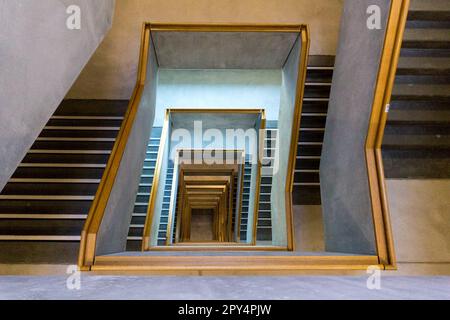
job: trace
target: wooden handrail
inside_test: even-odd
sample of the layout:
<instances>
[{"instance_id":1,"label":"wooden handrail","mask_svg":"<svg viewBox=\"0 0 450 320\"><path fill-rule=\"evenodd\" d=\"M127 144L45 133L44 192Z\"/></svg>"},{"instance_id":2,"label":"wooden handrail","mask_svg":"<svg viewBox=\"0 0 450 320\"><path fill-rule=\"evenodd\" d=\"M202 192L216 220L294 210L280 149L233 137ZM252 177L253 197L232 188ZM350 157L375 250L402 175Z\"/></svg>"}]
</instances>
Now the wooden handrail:
<instances>
[{"instance_id":1,"label":"wooden handrail","mask_svg":"<svg viewBox=\"0 0 450 320\"><path fill-rule=\"evenodd\" d=\"M410 1L408 0L392 0L380 65L378 73L377 80L368 133L366 139L365 149L373 217L376 246L379 263L388 269L393 269L396 265L396 261L395 254L385 182L381 148L388 112L388 105L390 101L396 73Z\"/></svg>"},{"instance_id":2,"label":"wooden handrail","mask_svg":"<svg viewBox=\"0 0 450 320\"><path fill-rule=\"evenodd\" d=\"M150 24L144 23L142 29L137 79L126 113L109 158L104 172L90 209L82 231L81 236L78 264L81 270L89 270L94 262L97 238L103 216L108 203L110 194L114 185L131 131L136 117L143 91L147 72L147 66L150 35Z\"/></svg>"},{"instance_id":3,"label":"wooden handrail","mask_svg":"<svg viewBox=\"0 0 450 320\"><path fill-rule=\"evenodd\" d=\"M293 214L292 195L294 180L296 160L299 137L304 94L305 89L306 77L310 44L310 35L308 26L304 25L301 29L300 36L301 46L300 59L298 67L298 75L296 87L295 108L293 117L293 121L290 144L290 150L287 173L285 191L286 220L287 230L287 249L291 251L295 250Z\"/></svg>"}]
</instances>

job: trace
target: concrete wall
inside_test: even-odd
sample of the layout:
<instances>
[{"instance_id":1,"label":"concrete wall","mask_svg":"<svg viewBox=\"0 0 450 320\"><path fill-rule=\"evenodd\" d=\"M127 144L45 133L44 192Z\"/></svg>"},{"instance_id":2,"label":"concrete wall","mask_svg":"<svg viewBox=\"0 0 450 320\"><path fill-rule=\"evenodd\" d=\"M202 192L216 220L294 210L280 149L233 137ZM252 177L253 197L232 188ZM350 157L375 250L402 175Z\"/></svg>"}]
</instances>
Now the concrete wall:
<instances>
[{"instance_id":1,"label":"concrete wall","mask_svg":"<svg viewBox=\"0 0 450 320\"><path fill-rule=\"evenodd\" d=\"M178 108L182 107L199 108L264 108L266 111L266 116L268 120L277 120L280 100L281 70L176 70L160 69L159 77L155 126L162 126L163 121L166 108Z\"/></svg>"},{"instance_id":2,"label":"concrete wall","mask_svg":"<svg viewBox=\"0 0 450 320\"><path fill-rule=\"evenodd\" d=\"M376 254L376 248L365 151L365 146L383 45L385 36L387 19L390 8L390 0L346 0L341 24L339 46L337 52L326 125L320 169L321 193L324 219L326 251L362 254ZM381 10L381 29L368 29L367 24L367 8L371 5L378 5Z\"/></svg>"},{"instance_id":3,"label":"concrete wall","mask_svg":"<svg viewBox=\"0 0 450 320\"><path fill-rule=\"evenodd\" d=\"M272 241L273 245L284 246L288 245L287 244L286 199L285 194L288 172L290 152L292 129L294 125L294 120L297 92L297 84L299 76L300 55L302 48L301 38L299 36L282 70L282 81L280 101L280 107L278 119L278 137L277 141L278 145L278 160L273 167L273 174L271 194Z\"/></svg>"},{"instance_id":4,"label":"concrete wall","mask_svg":"<svg viewBox=\"0 0 450 320\"><path fill-rule=\"evenodd\" d=\"M144 90L125 150L120 165L113 188L110 194L98 235L96 254L99 255L125 251L128 233L140 181L153 121L155 115L156 95L158 68L154 47L150 45L147 64L147 72Z\"/></svg>"},{"instance_id":5,"label":"concrete wall","mask_svg":"<svg viewBox=\"0 0 450 320\"><path fill-rule=\"evenodd\" d=\"M72 98L89 98L128 99L132 91L135 79L141 27L143 21L178 23L265 23L270 24L305 23L309 24L311 32L311 54L335 54L337 42L339 24L343 0L263 0L140 0L117 0L113 28L73 87L68 96Z\"/></svg>"},{"instance_id":6,"label":"concrete wall","mask_svg":"<svg viewBox=\"0 0 450 320\"><path fill-rule=\"evenodd\" d=\"M18 0L12 1L0 0L0 144L0 190L1 190L69 89L111 26L115 0L68 0L64 1L48 0L32 1ZM66 26L66 20L69 16L66 12L67 7L73 4L80 6L81 12L81 30L69 30Z\"/></svg>"}]
</instances>

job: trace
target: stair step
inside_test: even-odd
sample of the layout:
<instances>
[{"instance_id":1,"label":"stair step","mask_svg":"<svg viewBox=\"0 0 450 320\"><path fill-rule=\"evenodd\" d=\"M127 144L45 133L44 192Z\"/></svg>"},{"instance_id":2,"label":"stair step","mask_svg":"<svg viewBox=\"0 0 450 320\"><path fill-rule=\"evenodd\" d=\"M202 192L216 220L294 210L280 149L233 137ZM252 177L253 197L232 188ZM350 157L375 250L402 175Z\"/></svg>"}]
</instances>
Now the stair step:
<instances>
[{"instance_id":1,"label":"stair step","mask_svg":"<svg viewBox=\"0 0 450 320\"><path fill-rule=\"evenodd\" d=\"M0 200L0 212L3 213L27 213L25 214L37 213L41 214L42 213L52 212L56 211L62 214L88 214L91 205L91 201L79 200L60 200L56 201L52 200Z\"/></svg>"},{"instance_id":2,"label":"stair step","mask_svg":"<svg viewBox=\"0 0 450 320\"><path fill-rule=\"evenodd\" d=\"M446 111L415 110L394 110L389 111L388 122L391 123L403 123L408 124L412 123L421 124L440 124L444 123L450 125L450 110Z\"/></svg>"},{"instance_id":3,"label":"stair step","mask_svg":"<svg viewBox=\"0 0 450 320\"><path fill-rule=\"evenodd\" d=\"M387 134L384 137L382 146L383 150L390 149L394 149L398 150L403 149L446 149L450 152L450 135L419 135L421 134L413 135ZM450 159L450 153L449 154Z\"/></svg>"},{"instance_id":4,"label":"stair step","mask_svg":"<svg viewBox=\"0 0 450 320\"><path fill-rule=\"evenodd\" d=\"M3 195L16 195L20 194L27 195L25 194L34 195L78 195L82 196L89 195L95 195L97 190L98 184L94 184L90 183L86 184L80 183L8 183L3 189L1 193Z\"/></svg>"},{"instance_id":5,"label":"stair step","mask_svg":"<svg viewBox=\"0 0 450 320\"><path fill-rule=\"evenodd\" d=\"M90 183L100 183L100 179L52 179L32 178L14 178L7 181L10 183L81 183L85 184Z\"/></svg>"},{"instance_id":6,"label":"stair step","mask_svg":"<svg viewBox=\"0 0 450 320\"><path fill-rule=\"evenodd\" d=\"M60 150L40 149L32 149L27 152L30 154L106 154L108 155L112 152L109 150Z\"/></svg>"},{"instance_id":7,"label":"stair step","mask_svg":"<svg viewBox=\"0 0 450 320\"><path fill-rule=\"evenodd\" d=\"M77 163L22 163L17 167L26 168L103 168L103 169L107 166L104 164L97 164Z\"/></svg>"},{"instance_id":8,"label":"stair step","mask_svg":"<svg viewBox=\"0 0 450 320\"><path fill-rule=\"evenodd\" d=\"M410 4L409 12L408 17L408 27L414 26L423 28L428 27L448 27L448 24L442 24L450 21L450 0L413 0Z\"/></svg>"},{"instance_id":9,"label":"stair step","mask_svg":"<svg viewBox=\"0 0 450 320\"><path fill-rule=\"evenodd\" d=\"M323 68L332 68L334 65L335 57L330 55L310 55L308 61L308 68L318 67Z\"/></svg>"},{"instance_id":10,"label":"stair step","mask_svg":"<svg viewBox=\"0 0 450 320\"><path fill-rule=\"evenodd\" d=\"M390 104L390 108L391 112L394 110L403 110L407 111L411 110L412 111L416 110L431 111L450 111L450 103L445 101L441 102L440 101L424 100L413 100L407 101L409 100L393 100Z\"/></svg>"},{"instance_id":11,"label":"stair step","mask_svg":"<svg viewBox=\"0 0 450 320\"><path fill-rule=\"evenodd\" d=\"M449 30L445 29L438 29L425 28L421 29L406 29L404 33L403 43L402 47L405 48L432 49L450 49L450 35Z\"/></svg>"},{"instance_id":12,"label":"stair step","mask_svg":"<svg viewBox=\"0 0 450 320\"><path fill-rule=\"evenodd\" d=\"M70 142L75 142L73 141L80 142L115 142L116 138L89 138L77 137L73 138L67 137L39 137L35 140L38 141L51 141Z\"/></svg>"},{"instance_id":13,"label":"stair step","mask_svg":"<svg viewBox=\"0 0 450 320\"><path fill-rule=\"evenodd\" d=\"M421 149L413 148L409 149L407 148L390 150L383 148L382 154L383 156L383 164L386 178L391 179L450 179L450 151L446 151L420 148Z\"/></svg>"},{"instance_id":14,"label":"stair step","mask_svg":"<svg viewBox=\"0 0 450 320\"><path fill-rule=\"evenodd\" d=\"M450 74L450 58L440 57L400 57L398 65L397 74L443 74L447 75Z\"/></svg>"},{"instance_id":15,"label":"stair step","mask_svg":"<svg viewBox=\"0 0 450 320\"><path fill-rule=\"evenodd\" d=\"M392 100L429 100L445 102L450 102L450 85L439 85L407 84L409 85L401 84L396 84L394 87Z\"/></svg>"},{"instance_id":16,"label":"stair step","mask_svg":"<svg viewBox=\"0 0 450 320\"><path fill-rule=\"evenodd\" d=\"M55 112L54 116L99 116L119 116L121 117L125 114L128 107L128 100L105 100L97 99L99 100L91 99L65 99L60 104Z\"/></svg>"},{"instance_id":17,"label":"stair step","mask_svg":"<svg viewBox=\"0 0 450 320\"><path fill-rule=\"evenodd\" d=\"M45 220L50 219L65 220L65 219L69 220L73 219L74 220L83 220L87 218L87 215L79 214L29 214L21 213L23 214L11 213L0 213L0 219L40 219Z\"/></svg>"},{"instance_id":18,"label":"stair step","mask_svg":"<svg viewBox=\"0 0 450 320\"><path fill-rule=\"evenodd\" d=\"M84 224L84 220L76 219L65 219L61 220L55 219L48 219L44 220L40 219L0 219L0 235L5 236L37 236L41 235L50 236L80 236Z\"/></svg>"},{"instance_id":19,"label":"stair step","mask_svg":"<svg viewBox=\"0 0 450 320\"><path fill-rule=\"evenodd\" d=\"M95 168L89 167L83 168L75 167L71 167L69 171L67 167L18 167L11 178L54 178L75 179L92 178L97 179L101 179L105 168Z\"/></svg>"},{"instance_id":20,"label":"stair step","mask_svg":"<svg viewBox=\"0 0 450 320\"><path fill-rule=\"evenodd\" d=\"M98 127L103 128L101 127L109 128L105 130L119 130L115 128L120 128L122 123L123 119L98 119L95 117L53 117L49 119L45 127L71 127L76 128L81 127L88 128L93 127L97 128ZM84 130L90 130L88 129L81 129ZM94 129L97 130L102 130L100 129Z\"/></svg>"},{"instance_id":21,"label":"stair step","mask_svg":"<svg viewBox=\"0 0 450 320\"><path fill-rule=\"evenodd\" d=\"M107 127L109 126L46 126L45 125L44 130L62 130L66 131L70 130L79 131L119 131L120 127L113 126Z\"/></svg>"},{"instance_id":22,"label":"stair step","mask_svg":"<svg viewBox=\"0 0 450 320\"><path fill-rule=\"evenodd\" d=\"M54 115L49 119L56 120L97 120L95 121L104 120L122 120L125 118L122 116L94 116L96 115L90 116L83 116L63 115Z\"/></svg>"},{"instance_id":23,"label":"stair step","mask_svg":"<svg viewBox=\"0 0 450 320\"><path fill-rule=\"evenodd\" d=\"M48 141L41 140L35 141L30 150L46 149L55 150L103 150L108 151L112 150L113 146L114 146L114 142L95 141L54 141L46 140Z\"/></svg>"},{"instance_id":24,"label":"stair step","mask_svg":"<svg viewBox=\"0 0 450 320\"><path fill-rule=\"evenodd\" d=\"M94 196L83 196L63 195L0 195L0 200L35 200L50 201L48 200L57 201L92 201L94 198Z\"/></svg>"},{"instance_id":25,"label":"stair step","mask_svg":"<svg viewBox=\"0 0 450 320\"><path fill-rule=\"evenodd\" d=\"M71 236L61 235L0 235L0 241L80 241L81 237L82 236L77 236L73 235Z\"/></svg>"}]
</instances>

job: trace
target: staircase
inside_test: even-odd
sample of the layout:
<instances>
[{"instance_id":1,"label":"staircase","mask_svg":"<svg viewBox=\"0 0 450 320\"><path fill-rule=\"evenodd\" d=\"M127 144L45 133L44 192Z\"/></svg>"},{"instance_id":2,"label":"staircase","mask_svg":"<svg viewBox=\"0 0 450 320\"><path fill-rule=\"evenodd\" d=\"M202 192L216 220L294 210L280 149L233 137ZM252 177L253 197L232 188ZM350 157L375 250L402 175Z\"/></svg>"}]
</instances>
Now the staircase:
<instances>
[{"instance_id":1,"label":"staircase","mask_svg":"<svg viewBox=\"0 0 450 320\"><path fill-rule=\"evenodd\" d=\"M130 225L127 240L127 251L140 251L141 249L144 226L146 218L151 188L152 188L153 179L157 156L159 148L161 135L162 131L162 127L154 127L151 132L147 148L146 156L141 176L141 178Z\"/></svg>"},{"instance_id":2,"label":"staircase","mask_svg":"<svg viewBox=\"0 0 450 320\"><path fill-rule=\"evenodd\" d=\"M272 228L271 205L271 200L270 202L272 188L273 164L276 154L276 145L278 129L277 129L277 121L268 121L266 127L266 140L264 145L265 147L263 161L264 165L261 174L260 196L257 229L257 241L266 241L270 243L272 240Z\"/></svg>"},{"instance_id":3,"label":"staircase","mask_svg":"<svg viewBox=\"0 0 450 320\"><path fill-rule=\"evenodd\" d=\"M294 205L321 205L319 171L321 154L323 142L328 105L330 94L331 84L334 67L334 56L310 56L307 70L305 90L300 128L294 179L293 200Z\"/></svg>"},{"instance_id":4,"label":"staircase","mask_svg":"<svg viewBox=\"0 0 450 320\"><path fill-rule=\"evenodd\" d=\"M246 155L244 167L244 175L242 199L241 219L240 230L240 241L243 242L247 241L247 231L248 221L249 203L251 176L251 164L249 160Z\"/></svg>"},{"instance_id":5,"label":"staircase","mask_svg":"<svg viewBox=\"0 0 450 320\"><path fill-rule=\"evenodd\" d=\"M174 169L174 162L171 160L169 160L166 178L165 183L164 195L160 220L158 235L158 245L165 245L167 238L167 229L169 213L170 201L172 188Z\"/></svg>"},{"instance_id":6,"label":"staircase","mask_svg":"<svg viewBox=\"0 0 450 320\"><path fill-rule=\"evenodd\" d=\"M61 263L76 262L79 248L80 234L119 130L129 101L85 100L64 100L46 125L0 194L0 263Z\"/></svg>"},{"instance_id":7,"label":"staircase","mask_svg":"<svg viewBox=\"0 0 450 320\"><path fill-rule=\"evenodd\" d=\"M416 1L411 2L393 93L382 149L386 178L408 178L421 179L450 178L450 1Z\"/></svg>"}]
</instances>

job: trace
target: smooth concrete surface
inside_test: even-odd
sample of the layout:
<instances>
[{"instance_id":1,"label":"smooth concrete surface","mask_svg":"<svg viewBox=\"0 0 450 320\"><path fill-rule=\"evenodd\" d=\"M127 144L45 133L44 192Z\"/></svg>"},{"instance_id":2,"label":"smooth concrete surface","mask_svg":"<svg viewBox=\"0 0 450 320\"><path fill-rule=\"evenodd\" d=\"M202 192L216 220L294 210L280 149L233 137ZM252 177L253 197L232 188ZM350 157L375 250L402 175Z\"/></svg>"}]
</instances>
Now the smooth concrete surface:
<instances>
[{"instance_id":1,"label":"smooth concrete surface","mask_svg":"<svg viewBox=\"0 0 450 320\"><path fill-rule=\"evenodd\" d=\"M266 110L266 119L271 120L277 120L280 101L281 70L186 70L160 69L159 74L155 125L162 125L164 118L164 109L169 108L240 108L247 109L262 108Z\"/></svg>"},{"instance_id":2,"label":"smooth concrete surface","mask_svg":"<svg viewBox=\"0 0 450 320\"><path fill-rule=\"evenodd\" d=\"M80 290L71 290L67 289L68 276L46 276L42 277L18 276L10 276L0 277L0 299L115 299L119 300L134 299L185 299L194 300L198 299L213 300L226 299L239 300L252 299L256 300L279 299L359 299L427 299L450 300L450 277L381 277L379 290L375 289L368 289L367 283L369 275L352 277L319 276L273 277L185 277L99 276L82 274L80 280Z\"/></svg>"},{"instance_id":3,"label":"smooth concrete surface","mask_svg":"<svg viewBox=\"0 0 450 320\"><path fill-rule=\"evenodd\" d=\"M54 276L67 275L67 269L73 267L66 264L22 264L0 264L0 278L5 275L16 276ZM382 275L391 277L402 276L450 276L450 263L398 263L397 270L382 271ZM256 276L291 276L295 275L318 276L332 275L339 276L356 276L367 275L366 270L309 270L266 272L264 271L258 272L250 270L248 271L238 271L225 275ZM87 275L141 275L151 276L162 275L166 276L174 275L169 272L152 272L148 271L138 272L114 272L100 272L84 273ZM203 272L188 271L181 272L177 275L217 276L224 275L223 272L217 271ZM134 255L138 252L130 252L126 251L115 255ZM311 252L307 255L313 255L324 254ZM145 255L151 255L151 252L146 252ZM192 252L192 254L201 254L198 252ZM230 252L229 255L234 254Z\"/></svg>"},{"instance_id":4,"label":"smooth concrete surface","mask_svg":"<svg viewBox=\"0 0 450 320\"><path fill-rule=\"evenodd\" d=\"M302 49L301 37L299 36L282 70L282 80L280 98L280 105L278 119L277 144L278 153L276 155L272 170L273 174L271 192L271 208L272 230L272 245L287 246L287 225L286 186L288 177L291 173L288 170L291 147L291 143L293 128L297 125L294 120L297 104L297 85L300 77L299 72L303 72L299 70L301 62L300 57Z\"/></svg>"},{"instance_id":5,"label":"smooth concrete surface","mask_svg":"<svg viewBox=\"0 0 450 320\"><path fill-rule=\"evenodd\" d=\"M180 69L281 69L299 33L269 32L173 32L157 31L152 33L152 38L155 44L158 60L161 68Z\"/></svg>"},{"instance_id":6,"label":"smooth concrete surface","mask_svg":"<svg viewBox=\"0 0 450 320\"><path fill-rule=\"evenodd\" d=\"M115 0L66 0L62 1L52 0L29 1L21 0L10 1L2 0L0 4L0 131L0 190L2 189L53 113L111 26ZM71 5L78 5L81 10L81 30L69 30L66 26L66 20L69 16L65 10ZM93 86L91 90L97 90Z\"/></svg>"},{"instance_id":7,"label":"smooth concrete surface","mask_svg":"<svg viewBox=\"0 0 450 320\"><path fill-rule=\"evenodd\" d=\"M154 48L151 43L148 52L148 56L145 85L141 100L138 107L128 140L120 164L111 193L108 198L108 202L104 214L97 237L96 250L96 254L103 254L117 252L125 250L129 228L141 178L142 170L146 156L148 143L155 115L156 97L158 69L157 61Z\"/></svg>"},{"instance_id":8,"label":"smooth concrete surface","mask_svg":"<svg viewBox=\"0 0 450 320\"><path fill-rule=\"evenodd\" d=\"M214 227L214 210L200 210L193 211L191 217L191 222L190 241L214 241L214 235L213 231Z\"/></svg>"},{"instance_id":9,"label":"smooth concrete surface","mask_svg":"<svg viewBox=\"0 0 450 320\"><path fill-rule=\"evenodd\" d=\"M400 262L411 262L450 263L450 180L386 180L392 227L397 259Z\"/></svg>"},{"instance_id":10,"label":"smooth concrete surface","mask_svg":"<svg viewBox=\"0 0 450 320\"><path fill-rule=\"evenodd\" d=\"M68 98L87 98L128 99L131 94L135 81L138 62L141 29L143 21L171 23L211 23L284 24L309 24L311 33L311 54L334 55L336 49L340 18L343 0L263 0L138 0L118 0L116 4L114 23L111 31L70 91Z\"/></svg>"},{"instance_id":11,"label":"smooth concrete surface","mask_svg":"<svg viewBox=\"0 0 450 320\"><path fill-rule=\"evenodd\" d=\"M295 251L312 252L321 252L325 251L322 209L320 205L302 205L300 206L293 206L294 210L293 215L294 223Z\"/></svg>"},{"instance_id":12,"label":"smooth concrete surface","mask_svg":"<svg viewBox=\"0 0 450 320\"><path fill-rule=\"evenodd\" d=\"M376 250L372 210L365 150L366 142L382 51L384 44L387 23L391 0L346 0L340 29L339 46L337 52L324 138L320 168L321 193L324 221L326 251L350 252L364 254L374 254ZM372 30L367 28L367 17L365 13L369 5L377 5L381 10L381 30Z\"/></svg>"}]
</instances>

